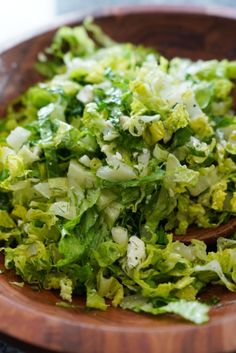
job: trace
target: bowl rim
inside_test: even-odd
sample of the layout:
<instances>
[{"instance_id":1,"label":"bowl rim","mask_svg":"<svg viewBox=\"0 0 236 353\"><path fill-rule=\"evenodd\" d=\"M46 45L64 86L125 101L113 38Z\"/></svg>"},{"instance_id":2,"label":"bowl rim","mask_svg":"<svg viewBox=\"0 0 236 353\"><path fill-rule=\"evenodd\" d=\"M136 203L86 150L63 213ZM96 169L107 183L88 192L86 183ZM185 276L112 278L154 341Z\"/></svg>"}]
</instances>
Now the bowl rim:
<instances>
[{"instance_id":1,"label":"bowl rim","mask_svg":"<svg viewBox=\"0 0 236 353\"><path fill-rule=\"evenodd\" d=\"M108 16L123 16L131 14L137 14L141 13L146 14L157 12L161 14L194 15L200 15L208 17L215 16L215 17L231 19L236 21L236 9L222 6L211 6L169 5L144 5L140 6L126 6L110 7L106 9L98 10L90 12L78 12L57 18L48 25L30 32L30 33L19 37L15 40L13 40L0 48L0 55L2 55L12 48L17 46L34 38L55 31L59 27L65 25L75 25L83 20L87 16L91 16L95 18L104 18ZM24 320L32 320L32 315L35 314L39 323L43 321L45 325L44 331L54 329L57 325L58 318L47 312L38 312L33 305L26 306L20 302L20 296L6 296L3 291L8 288L0 283L0 301L1 307L0 318L8 315L8 324L3 323L0 319L0 329L2 333L13 337L18 340L21 340L28 344L32 344L38 347L52 349L58 352L62 352L56 340L50 342L50 347L46 343L41 341L43 332L33 337L29 335L25 336L22 330L14 325L14 316L20 316L24 310ZM177 332L183 328L178 327L150 328L137 328L123 325L122 329L110 325L109 322L99 326L89 323L81 324L80 330L89 330L91 338L95 331L102 335L107 330L118 334L127 330L130 335L136 336L143 332L151 334L155 333L161 336L167 331L172 331ZM186 333L195 332L195 333L205 331L210 335L213 328L218 328L227 324L236 323L236 316L233 311L226 317L221 317L220 323L210 322L202 326L194 326L184 322L184 329ZM63 319L65 325L72 328L75 334L79 324L73 323L73 320Z\"/></svg>"},{"instance_id":2,"label":"bowl rim","mask_svg":"<svg viewBox=\"0 0 236 353\"><path fill-rule=\"evenodd\" d=\"M67 13L69 14L55 16L49 23L42 26L37 26L34 30L27 31L23 34L11 39L7 42L2 42L0 49L0 55L1 55L16 46L32 39L37 36L40 36L50 32L54 32L59 26L68 25L74 26L88 16L95 18L103 18L109 16L121 16L133 14L144 13L148 14L157 11L161 14L193 15L200 15L208 17L214 16L219 18L236 19L236 7L234 8L227 6L223 6L187 5L182 4L176 5L154 4L146 5L132 5L114 6L104 7L100 9L96 9L91 11L78 11Z\"/></svg>"}]
</instances>

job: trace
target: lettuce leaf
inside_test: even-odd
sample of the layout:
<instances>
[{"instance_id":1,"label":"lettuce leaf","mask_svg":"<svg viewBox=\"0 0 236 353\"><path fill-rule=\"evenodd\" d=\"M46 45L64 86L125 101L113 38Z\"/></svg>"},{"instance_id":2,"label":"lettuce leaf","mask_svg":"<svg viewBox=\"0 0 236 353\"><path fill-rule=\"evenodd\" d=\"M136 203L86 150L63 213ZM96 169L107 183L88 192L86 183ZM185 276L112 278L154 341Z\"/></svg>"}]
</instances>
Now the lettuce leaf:
<instances>
[{"instance_id":1,"label":"lettuce leaf","mask_svg":"<svg viewBox=\"0 0 236 353\"><path fill-rule=\"evenodd\" d=\"M187 301L185 300L173 301L164 306L162 302L158 303L161 306L157 306L153 303L148 301L143 297L139 297L134 295L134 296L127 297L122 301L121 305L123 309L127 309L132 310L136 312L142 312L149 313L155 315L159 315L167 313L170 313L178 315L185 319L197 324L202 324L208 321L208 315L209 307L205 304L195 301Z\"/></svg>"},{"instance_id":2,"label":"lettuce leaf","mask_svg":"<svg viewBox=\"0 0 236 353\"><path fill-rule=\"evenodd\" d=\"M209 285L217 283L232 291L236 291L236 254L235 235L228 239L220 238L215 249L208 249L206 244L195 239L188 245L173 240L173 234L185 234L190 226L201 227L217 227L236 215L236 120L232 96L236 75L236 62L225 60L196 61L178 58L168 60L152 49L128 43L117 43L107 36L90 18L79 27L61 27L56 33L49 48L39 55L38 69L47 76L47 80L34 85L9 105L6 116L0 125L0 230L1 250L5 255L5 267L16 271L25 281L39 288L58 290L63 300L71 302L74 294L86 296L86 307L104 310L110 305L155 315L172 313L198 324L207 322L209 308L198 299Z\"/></svg>"}]
</instances>

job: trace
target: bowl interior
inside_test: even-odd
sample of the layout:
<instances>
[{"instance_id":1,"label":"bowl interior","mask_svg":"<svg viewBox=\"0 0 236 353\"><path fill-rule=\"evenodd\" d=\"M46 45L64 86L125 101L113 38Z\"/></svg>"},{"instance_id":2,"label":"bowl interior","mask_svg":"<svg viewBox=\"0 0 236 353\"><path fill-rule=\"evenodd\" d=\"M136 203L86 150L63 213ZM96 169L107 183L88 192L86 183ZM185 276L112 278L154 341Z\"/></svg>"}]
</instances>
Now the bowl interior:
<instances>
[{"instance_id":1,"label":"bowl interior","mask_svg":"<svg viewBox=\"0 0 236 353\"><path fill-rule=\"evenodd\" d=\"M157 320L153 317L126 312L112 308L106 312L86 312L79 299L75 299L75 307L67 310L55 305L60 300L56 293L43 291L35 292L27 285L22 288L12 286L8 281L14 281L16 276L11 272L0 276L0 330L15 337L42 347L58 351L76 352L79 344L82 353L91 353L146 352L162 353L165 346L164 353L171 353L174 346L176 353L183 352L183 348L191 344L192 353L199 352L198 342L201 342L201 352L210 352L230 351L236 348L235 335L231 325L236 323L236 296L218 288L217 293L223 300L223 306L213 309L211 322L203 327L199 327L166 316ZM108 34L118 41L128 41L156 48L159 52L168 57L178 56L196 59L236 59L236 43L235 39L236 27L236 16L222 13L209 14L203 9L196 9L157 7L147 7L139 9L116 9L108 13L96 17L96 21L104 30ZM33 68L38 53L44 49L50 42L55 30L40 34L17 45L0 54L0 116L4 114L8 102L21 93L30 85L38 81L40 77ZM71 22L72 26L79 23L78 19ZM214 339L208 337L214 331Z\"/></svg>"}]
</instances>

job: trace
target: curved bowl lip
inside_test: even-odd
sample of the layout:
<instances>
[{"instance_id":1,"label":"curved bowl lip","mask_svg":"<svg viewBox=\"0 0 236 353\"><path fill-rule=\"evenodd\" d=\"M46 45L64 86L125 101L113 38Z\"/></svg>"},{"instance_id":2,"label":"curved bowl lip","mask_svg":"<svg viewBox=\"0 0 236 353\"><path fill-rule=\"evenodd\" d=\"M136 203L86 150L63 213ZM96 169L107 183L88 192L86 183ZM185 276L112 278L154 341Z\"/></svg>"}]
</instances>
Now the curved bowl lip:
<instances>
[{"instance_id":1,"label":"curved bowl lip","mask_svg":"<svg viewBox=\"0 0 236 353\"><path fill-rule=\"evenodd\" d=\"M76 335L79 329L81 337L75 342L80 345L84 332L86 335L86 340L92 340L95 334L99 334L102 338L108 332L117 335L121 340L124 335L128 335L133 338L138 339L139 335L143 334L147 339L151 339L155 335L156 342L161 337L167 340L170 333L173 332L177 334L181 331L184 331L186 335L193 333L196 334L200 332L204 332L206 336L211 335L213 328L217 330L224 327L225 323L236 323L236 316L233 311L225 317L221 317L218 321L212 320L202 325L197 325L187 322L183 322L181 326L173 325L166 327L133 327L128 324L120 326L118 323L116 326L107 322L99 325L94 323L75 321L72 319L55 316L45 311L39 311L35 308L33 303L24 304L20 302L20 298L8 297L1 293L0 288L0 313L1 317L6 317L7 313L11 313L7 319L7 324L0 322L0 329L1 333L13 339L26 344L31 345L39 349L49 349L56 353L77 353L76 347L68 346L66 352L64 347L60 346L54 336L55 331L60 334L61 330L57 331L57 327L58 321L63 321L63 330L69 331ZM20 326L15 326L15 317L20 316L23 312L23 331ZM28 335L25 334L24 327L24 323L30 323L32 320L33 316L35 322L29 330ZM44 322L42 331L38 333L37 324ZM46 342L41 337L50 336L50 332L53 338ZM93 347L87 352L93 353ZM113 352L117 353L120 351L116 350ZM131 353L131 350L126 351Z\"/></svg>"},{"instance_id":2,"label":"curved bowl lip","mask_svg":"<svg viewBox=\"0 0 236 353\"><path fill-rule=\"evenodd\" d=\"M234 8L226 6L182 5L149 4L151 5L140 5L136 6L132 5L117 6L113 6L91 11L78 11L69 13L65 15L57 16L50 23L43 26L40 26L19 36L15 39L10 39L8 43L1 44L0 51L0 55L14 47L35 37L54 31L59 27L65 25L75 25L86 17L89 16L96 18L101 18L109 16L116 16L121 17L125 15L143 13L147 13L157 12L163 14L195 15L210 16L215 16L221 18L236 19L236 7Z\"/></svg>"},{"instance_id":3,"label":"curved bowl lip","mask_svg":"<svg viewBox=\"0 0 236 353\"><path fill-rule=\"evenodd\" d=\"M134 14L142 13L146 14L156 12L163 14L193 15L212 16L236 20L236 9L222 6L211 6L169 5L143 5L139 6L125 6L111 7L97 11L83 12L78 12L54 19L49 25L38 28L28 34L19 37L15 40L13 40L0 48L0 55L1 55L16 46L31 39L36 38L49 32L53 32L59 27L65 25L75 25L83 20L87 16L91 16L95 18L103 18L109 16L115 16L120 17ZM38 320L44 319L45 327L49 329L53 327L57 319L51 314L44 312L39 312L31 305L26 307L18 301L4 295L4 287L2 292L0 287L0 301L3 305L5 313L13 307L15 307L18 316L23 309L26 317L31 317L32 312L35 312ZM24 336L20 328L16 329L15 325L6 327L0 320L0 328L3 333L19 340L21 340L28 344L32 344L38 347L44 348L48 348L45 344L40 341L39 337ZM191 331L206 330L219 325L223 325L229 322L236 321L235 313L233 312L226 317L221 317L220 323L214 322L210 322L202 326L196 326L186 323L184 329L186 333ZM173 330L177 332L181 329L180 327L156 328L134 328L127 326L123 326L122 330L135 335L140 333L140 331L145 332L162 334L166 331ZM80 330L87 329L91 330L91 335L94 331L102 333L105 329L114 333L122 331L120 326L118 330L118 327L107 324L103 324L98 327L91 323L79 324ZM66 325L78 330L78 324L71 320L67 319L63 319ZM51 342L50 349L61 352L56 343ZM14 323L14 317L9 314L10 318Z\"/></svg>"}]
</instances>

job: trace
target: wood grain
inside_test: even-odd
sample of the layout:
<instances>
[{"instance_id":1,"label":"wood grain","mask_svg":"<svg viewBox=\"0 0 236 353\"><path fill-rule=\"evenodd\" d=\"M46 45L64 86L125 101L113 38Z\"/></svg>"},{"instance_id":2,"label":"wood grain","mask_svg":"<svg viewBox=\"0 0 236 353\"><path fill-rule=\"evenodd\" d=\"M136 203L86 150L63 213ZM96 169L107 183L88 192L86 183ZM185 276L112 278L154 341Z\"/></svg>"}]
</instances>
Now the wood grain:
<instances>
[{"instance_id":1,"label":"wood grain","mask_svg":"<svg viewBox=\"0 0 236 353\"><path fill-rule=\"evenodd\" d=\"M221 287L211 287L205 297L210 299L213 295L222 298L219 306L213 308L211 312L211 320L207 325L196 326L170 315L161 316L156 318L148 315L143 315L112 308L105 312L93 310L89 311L84 308L83 302L80 298L76 298L73 303L75 308L66 310L55 305L61 301L56 293L47 291L34 291L26 284L23 289L13 285L9 282L17 280L13 272L9 271L0 277L0 327L3 332L35 345L60 352L73 353L79 352L84 353L98 353L107 352L112 353L151 352L160 353L181 352L195 352L199 353L220 352L230 352L234 350L236 343L234 328L235 322L236 298L234 293L227 292Z\"/></svg>"},{"instance_id":2,"label":"wood grain","mask_svg":"<svg viewBox=\"0 0 236 353\"><path fill-rule=\"evenodd\" d=\"M12 272L7 271L0 276L0 331L3 333L39 347L53 350L57 352L77 353L173 353L204 353L233 352L236 348L236 337L235 333L236 317L236 294L225 291L222 287L211 287L207 292L208 298L215 294L221 298L221 304L212 309L210 322L201 326L193 325L173 316L154 317L111 308L106 312L86 310L80 298L74 299L74 309L64 309L55 305L60 299L56 293L44 291L33 291L27 284L22 288L11 285L10 281L17 280ZM211 12L205 8L171 7L156 7L133 8L125 9L114 9L96 17L96 22L109 34L119 41L129 41L152 46L168 57L176 56L207 59L220 58L236 59L236 14L225 10ZM8 102L26 89L31 84L38 81L39 77L32 68L39 52L50 42L56 28L25 41L0 54L0 115L4 115ZM75 24L81 20L79 16L70 23Z\"/></svg>"},{"instance_id":3,"label":"wood grain","mask_svg":"<svg viewBox=\"0 0 236 353\"><path fill-rule=\"evenodd\" d=\"M192 239L197 239L203 241L207 244L210 245L215 243L219 237L228 237L233 234L236 230L236 218L233 218L230 220L225 224L223 224L215 228L211 228L207 229L196 227L192 227L188 228L187 233L184 235L174 235L174 240L177 240L185 243L188 244L190 243Z\"/></svg>"}]
</instances>

